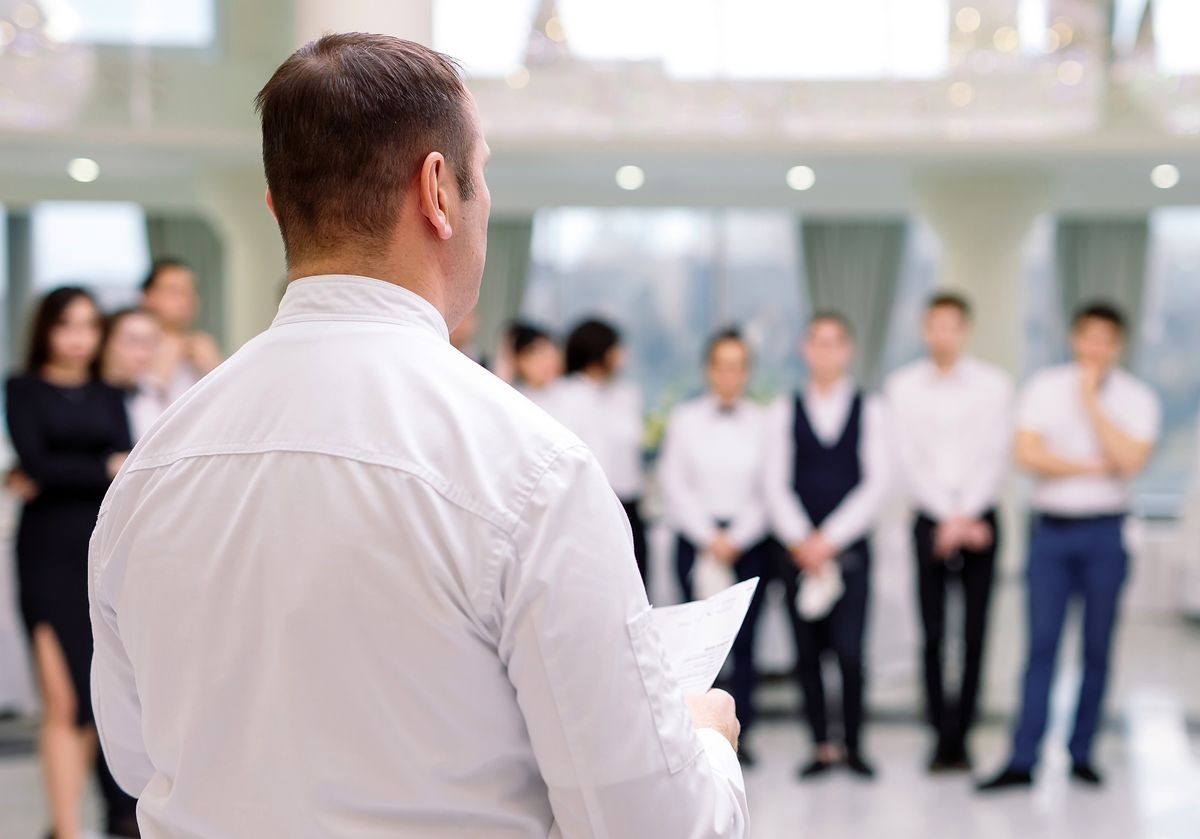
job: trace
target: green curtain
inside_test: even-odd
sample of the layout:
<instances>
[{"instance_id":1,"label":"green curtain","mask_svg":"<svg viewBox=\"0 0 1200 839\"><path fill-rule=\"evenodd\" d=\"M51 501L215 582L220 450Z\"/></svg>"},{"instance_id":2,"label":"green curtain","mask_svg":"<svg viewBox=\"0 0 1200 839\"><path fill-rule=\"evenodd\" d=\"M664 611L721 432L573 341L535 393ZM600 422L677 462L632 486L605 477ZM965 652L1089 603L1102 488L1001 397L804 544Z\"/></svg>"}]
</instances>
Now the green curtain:
<instances>
[{"instance_id":1,"label":"green curtain","mask_svg":"<svg viewBox=\"0 0 1200 839\"><path fill-rule=\"evenodd\" d=\"M1129 348L1136 348L1141 323L1144 300L1149 223L1147 215L1129 217L1083 218L1059 218L1056 232L1056 256L1063 317L1067 325L1080 305L1099 300L1109 302L1119 307L1127 317L1129 328Z\"/></svg>"},{"instance_id":2,"label":"green curtain","mask_svg":"<svg viewBox=\"0 0 1200 839\"><path fill-rule=\"evenodd\" d=\"M146 226L151 259L170 257L181 259L195 271L201 306L197 327L211 334L224 346L226 332L225 296L223 262L224 257L222 244L214 228L201 216L190 214L172 214L146 211Z\"/></svg>"},{"instance_id":3,"label":"green curtain","mask_svg":"<svg viewBox=\"0 0 1200 839\"><path fill-rule=\"evenodd\" d=\"M847 318L855 332L857 351L855 372L863 386L876 387L881 380L883 356L904 250L907 228L905 220L802 220L798 227L808 294L813 311L834 311Z\"/></svg>"},{"instance_id":4,"label":"green curtain","mask_svg":"<svg viewBox=\"0 0 1200 839\"><path fill-rule=\"evenodd\" d=\"M504 329L520 312L528 276L532 230L532 217L494 218L489 222L487 255L477 311L479 319L477 346L486 357L495 357Z\"/></svg>"}]
</instances>

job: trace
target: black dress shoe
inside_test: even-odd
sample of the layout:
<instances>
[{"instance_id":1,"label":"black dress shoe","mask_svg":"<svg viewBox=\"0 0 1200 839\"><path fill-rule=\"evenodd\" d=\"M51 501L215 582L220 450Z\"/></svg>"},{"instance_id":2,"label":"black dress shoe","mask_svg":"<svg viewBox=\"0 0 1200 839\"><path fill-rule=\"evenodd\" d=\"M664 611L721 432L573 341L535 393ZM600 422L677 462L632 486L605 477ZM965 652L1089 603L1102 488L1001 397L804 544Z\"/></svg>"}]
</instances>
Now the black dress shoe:
<instances>
[{"instance_id":1,"label":"black dress shoe","mask_svg":"<svg viewBox=\"0 0 1200 839\"><path fill-rule=\"evenodd\" d=\"M797 772L797 775L800 780L808 780L825 774L834 768L834 763L822 759L818 757L812 760L807 764L800 767Z\"/></svg>"},{"instance_id":2,"label":"black dress shoe","mask_svg":"<svg viewBox=\"0 0 1200 839\"><path fill-rule=\"evenodd\" d=\"M971 767L971 762L964 745L948 745L944 742L939 744L928 765L929 774L940 774L954 772L969 771Z\"/></svg>"},{"instance_id":3,"label":"black dress shoe","mask_svg":"<svg viewBox=\"0 0 1200 839\"><path fill-rule=\"evenodd\" d=\"M875 769L857 752L852 752L847 755L845 765L850 771L859 777L865 779L874 779L876 775Z\"/></svg>"},{"instance_id":4,"label":"black dress shoe","mask_svg":"<svg viewBox=\"0 0 1200 839\"><path fill-rule=\"evenodd\" d=\"M977 785L976 791L985 793L1020 788L1028 788L1032 786L1033 780L1031 771L1016 770L1009 767L993 778Z\"/></svg>"},{"instance_id":5,"label":"black dress shoe","mask_svg":"<svg viewBox=\"0 0 1200 839\"><path fill-rule=\"evenodd\" d=\"M1073 779L1091 786L1098 787L1103 784L1103 778L1089 763L1073 763L1070 774Z\"/></svg>"}]
</instances>

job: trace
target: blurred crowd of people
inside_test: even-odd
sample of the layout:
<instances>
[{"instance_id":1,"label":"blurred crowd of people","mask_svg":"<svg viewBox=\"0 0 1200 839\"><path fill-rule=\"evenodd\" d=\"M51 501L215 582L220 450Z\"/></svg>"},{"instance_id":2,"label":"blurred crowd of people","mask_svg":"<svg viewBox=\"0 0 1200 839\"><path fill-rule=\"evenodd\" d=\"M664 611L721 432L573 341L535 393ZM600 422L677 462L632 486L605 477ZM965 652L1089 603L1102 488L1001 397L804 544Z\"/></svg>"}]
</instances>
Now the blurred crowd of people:
<instances>
[{"instance_id":1,"label":"blurred crowd of people","mask_svg":"<svg viewBox=\"0 0 1200 839\"><path fill-rule=\"evenodd\" d=\"M156 261L141 286L140 305L105 314L89 290L74 286L53 289L40 300L32 319L25 368L8 379L6 390L7 425L16 461L7 476L7 488L23 502L15 544L19 606L30 642L42 709L39 742L52 824L57 836L79 836L81 804L88 775L96 770L105 802L107 834L137 837L136 802L116 786L98 749L91 701L90 668L93 648L87 580L87 549L104 494L135 443L173 402L223 360L215 339L193 327L200 308L194 272L179 259Z\"/></svg>"},{"instance_id":2,"label":"blurred crowd of people","mask_svg":"<svg viewBox=\"0 0 1200 839\"><path fill-rule=\"evenodd\" d=\"M754 763L755 633L768 583L778 580L786 587L801 696L814 750L796 771L805 780L843 766L864 779L875 775L862 735L866 719L864 641L870 606L871 532L893 492L905 491L912 502L916 584L924 637L922 657L932 772L970 770L969 735L977 712L999 531L997 506L1012 463L1034 475L1034 520L1029 547L1029 652L1010 761L982 790L1029 785L1038 759L1059 640L1071 599L1083 599L1084 671L1071 750L1075 779L1100 783L1090 750L1102 708L1111 642L1127 560L1120 537L1130 479L1143 467L1158 434L1158 403L1150 389L1119 367L1127 327L1120 311L1102 302L1080 309L1072 329L1073 363L1038 372L1017 399L1009 374L966 353L973 315L967 299L941 293L928 302L921 327L927 355L891 374L881 394L868 394L851 377L856 343L849 321L836 311L815 314L800 345L809 378L796 392L763 406L746 397L753 351L735 328L713 335L703 357L707 391L673 408L656 467L667 523L673 532L677 583L687 599L754 576L761 580L733 653L732 686L744 732L741 760ZM179 260L162 260L149 271L138 307L105 314L85 288L61 287L44 296L34 316L26 368L7 382L7 416L16 459L7 486L24 502L16 546L20 607L33 651L43 707L39 740L53 822L60 835L75 835L87 775L98 770L112 835L138 835L133 801L112 783L96 746L88 677L92 649L86 576L88 542L104 493L133 445L172 402L222 361L216 341L194 328L199 306L194 273ZM645 579L647 530L641 509L646 479L641 390L621 374L627 359L619 331L610 323L588 318L561 340L533 324L514 323L493 369L588 444L628 515L635 556ZM943 676L947 593L961 587L965 605L958 684L950 687ZM834 657L841 673L841 713L827 714L821 660ZM450 339L467 352L473 324L469 319Z\"/></svg>"},{"instance_id":3,"label":"blurred crowd of people","mask_svg":"<svg viewBox=\"0 0 1200 839\"><path fill-rule=\"evenodd\" d=\"M767 582L779 579L787 589L803 716L812 732L813 754L796 771L805 780L844 766L863 779L875 776L864 747L864 635L870 608L871 533L889 499L904 492L913 511L914 576L923 634L922 662L926 717L933 737L927 768L935 773L971 770L969 735L977 713L999 537L998 505L1013 465L1034 477L1032 529L1028 548L1029 650L1009 761L1000 774L979 784L981 792L1030 785L1038 761L1060 637L1071 601L1083 600L1083 676L1070 748L1073 779L1086 784L1102 783L1092 757L1127 564L1121 528L1129 507L1129 481L1143 469L1159 433L1160 407L1153 390L1120 367L1128 328L1122 311L1102 301L1080 308L1070 330L1073 362L1036 372L1018 394L1008 373L967 354L973 314L968 299L944 292L928 301L921 326L926 355L890 374L880 394L869 394L851 377L856 343L849 321L837 311L813 315L800 347L809 375L801 388L767 406L746 397L753 361L751 349L735 329L713 335L704 354L707 392L672 409L656 468L666 523L674 533L677 582L686 599L711 591L714 580L762 579L733 652L732 688L746 736L755 718L753 643ZM618 330L601 320L586 320L561 341L534 324L514 324L496 369L530 399L565 424L591 448L628 513L639 566L645 575L645 525L640 511L644 482L639 388L622 377L625 355ZM960 588L964 605L957 685L946 684L947 595ZM840 730L833 730L826 707L821 660L833 656L841 673ZM740 758L753 764L752 739L744 736Z\"/></svg>"}]
</instances>

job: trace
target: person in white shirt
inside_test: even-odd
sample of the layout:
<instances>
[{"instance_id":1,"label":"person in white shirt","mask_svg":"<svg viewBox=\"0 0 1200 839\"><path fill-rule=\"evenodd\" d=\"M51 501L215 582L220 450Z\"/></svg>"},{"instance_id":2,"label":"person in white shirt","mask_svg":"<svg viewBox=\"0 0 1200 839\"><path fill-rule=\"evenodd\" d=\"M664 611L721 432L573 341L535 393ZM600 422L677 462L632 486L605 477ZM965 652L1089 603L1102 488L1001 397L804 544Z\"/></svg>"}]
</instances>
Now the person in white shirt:
<instances>
[{"instance_id":1,"label":"person in white shirt","mask_svg":"<svg viewBox=\"0 0 1200 839\"><path fill-rule=\"evenodd\" d=\"M772 408L768 423L766 498L773 531L788 548L795 567L784 573L797 648L798 670L816 755L798 771L803 779L823 774L841 761L859 777L872 778L875 772L862 753L861 733L864 714L864 639L869 596L870 558L869 533L887 495L889 451L882 403L876 397L865 397L848 376L855 351L850 325L842 315L827 311L813 316L801 347L810 373L807 385L796 397L780 399ZM842 678L844 752L828 732L820 658L828 649L836 654ZM845 591L824 617L813 620L802 617L795 606L798 592L830 574L839 572Z\"/></svg>"},{"instance_id":2,"label":"person in white shirt","mask_svg":"<svg viewBox=\"0 0 1200 839\"><path fill-rule=\"evenodd\" d=\"M509 328L507 338L507 347L513 379L512 384L527 398L553 415L552 401L556 390L556 386L563 372L563 360L561 351L550 333L541 328L528 323L516 322Z\"/></svg>"},{"instance_id":3,"label":"person in white shirt","mask_svg":"<svg viewBox=\"0 0 1200 839\"><path fill-rule=\"evenodd\" d=\"M285 240L290 284L273 324L173 406L142 442L104 502L89 554L96 714L102 745L121 786L138 797L143 837L471 837L743 837L748 819L732 699L719 691L685 701L668 666L633 559L628 524L595 459L577 438L449 344L449 329L476 303L482 274L490 200L483 172L488 153L475 104L451 60L422 46L386 35L324 35L287 59L259 94L268 198Z\"/></svg>"},{"instance_id":4,"label":"person in white shirt","mask_svg":"<svg viewBox=\"0 0 1200 839\"><path fill-rule=\"evenodd\" d=\"M972 324L969 303L959 295L944 292L933 297L927 305L922 328L928 356L899 369L888 378L885 391L899 468L915 510L914 543L924 642L923 663L927 718L937 740L929 765L930 772L970 769L967 738L976 717L988 614L997 555L999 531L996 508L1009 465L1012 434L1013 384L1001 369L965 354ZM961 587L964 607L962 660L959 691L947 698L944 682L943 657L947 589L953 584Z\"/></svg>"},{"instance_id":5,"label":"person in white shirt","mask_svg":"<svg viewBox=\"0 0 1200 839\"><path fill-rule=\"evenodd\" d=\"M144 310L128 307L109 315L105 323L105 332L99 361L101 377L111 386L121 389L126 395L126 405L132 439L136 443L149 429L168 406L166 391L154 381L152 370L161 336L161 330L155 317Z\"/></svg>"},{"instance_id":6,"label":"person in white shirt","mask_svg":"<svg viewBox=\"0 0 1200 839\"><path fill-rule=\"evenodd\" d=\"M1083 673L1069 746L1072 778L1091 787L1102 783L1092 759L1093 740L1100 723L1111 648L1128 561L1123 542L1123 523L1130 504L1130 482L1144 469L1160 431L1160 404L1152 389L1118 366L1127 334L1123 314L1105 302L1082 307L1073 320L1072 339L1074 363L1053 367L1035 374L1023 390L1018 404L1016 462L1033 475L1032 521L1028 563L1029 649L1018 721L1007 766L997 776L980 785L981 792L1031 785L1046 725L1058 646L1070 602L1082 600Z\"/></svg>"},{"instance_id":7,"label":"person in white shirt","mask_svg":"<svg viewBox=\"0 0 1200 839\"><path fill-rule=\"evenodd\" d=\"M638 567L645 582L647 574L645 525L640 510L643 487L643 414L641 393L636 385L620 378L626 357L620 334L611 324L599 319L588 319L577 325L568 335L565 350L566 376L557 384L552 399L546 406L551 413L585 442L597 459L626 512L631 527Z\"/></svg>"},{"instance_id":8,"label":"person in white shirt","mask_svg":"<svg viewBox=\"0 0 1200 839\"><path fill-rule=\"evenodd\" d=\"M167 404L171 403L222 362L222 354L214 337L193 328L201 306L197 290L195 273L184 261L172 257L155 260L142 284L141 307L155 316L162 330L156 349L153 371L156 386L164 392Z\"/></svg>"},{"instance_id":9,"label":"person in white shirt","mask_svg":"<svg viewBox=\"0 0 1200 839\"><path fill-rule=\"evenodd\" d=\"M733 648L732 690L743 731L738 756L746 766L755 762L745 742L755 719L753 696L756 679L753 656L757 623L778 546L769 537L763 487L765 460L765 410L747 399L745 393L750 376L752 354L737 330L726 330L711 338L706 351L707 393L676 406L669 416L658 471L667 519L676 536L676 568L686 601L696 596L691 577L699 555L709 555L715 562L732 567L738 580L761 578Z\"/></svg>"}]
</instances>

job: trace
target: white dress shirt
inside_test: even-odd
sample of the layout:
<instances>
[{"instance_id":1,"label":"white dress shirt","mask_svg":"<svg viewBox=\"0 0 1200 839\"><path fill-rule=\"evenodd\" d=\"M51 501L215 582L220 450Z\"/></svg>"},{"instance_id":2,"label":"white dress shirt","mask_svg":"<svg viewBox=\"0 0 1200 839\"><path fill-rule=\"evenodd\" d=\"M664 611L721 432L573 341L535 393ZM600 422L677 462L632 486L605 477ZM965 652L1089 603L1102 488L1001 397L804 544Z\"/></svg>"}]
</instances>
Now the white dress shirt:
<instances>
[{"instance_id":1,"label":"white dress shirt","mask_svg":"<svg viewBox=\"0 0 1200 839\"><path fill-rule=\"evenodd\" d=\"M862 479L858 485L824 521L820 530L837 550L845 549L867 535L886 499L890 478L889 449L883 403L876 397L864 397L861 413L859 449ZM814 527L793 488L795 397L791 395L779 398L770 408L768 420L768 446L765 493L771 525L777 537L787 545L795 545L810 536ZM803 393L805 411L819 441L826 446L835 446L845 429L856 392L854 383L845 378L823 395L810 385Z\"/></svg>"},{"instance_id":2,"label":"white dress shirt","mask_svg":"<svg viewBox=\"0 0 1200 839\"><path fill-rule=\"evenodd\" d=\"M599 381L582 374L573 374L560 379L556 384L552 397L545 405L552 415L582 439L596 457L617 496L625 502L639 499L643 490L642 450L643 431L642 396L634 384L619 380Z\"/></svg>"},{"instance_id":3,"label":"white dress shirt","mask_svg":"<svg viewBox=\"0 0 1200 839\"><path fill-rule=\"evenodd\" d=\"M1023 390L1019 401L1017 424L1019 431L1033 432L1040 437L1049 453L1067 459L1082 462L1093 462L1102 459L1102 447L1084 403L1080 368L1075 364L1065 364L1040 371L1033 376ZM1036 511L1057 515L1081 517L1124 513L1129 509L1129 480L1116 475L1085 475L1069 477L1036 477L1031 502ZM1124 370L1116 367L1108 373L1100 388L1099 403L1107 418L1134 439L1151 445L1158 439L1161 419L1160 403L1152 389Z\"/></svg>"},{"instance_id":4,"label":"white dress shirt","mask_svg":"<svg viewBox=\"0 0 1200 839\"><path fill-rule=\"evenodd\" d=\"M723 411L715 396L707 395L682 403L674 408L669 418L658 470L668 520L671 526L700 549L711 543L717 534L716 520L728 521L727 535L736 547L745 551L763 539L767 531L767 519L763 491L766 439L766 410L744 399Z\"/></svg>"},{"instance_id":5,"label":"white dress shirt","mask_svg":"<svg viewBox=\"0 0 1200 839\"><path fill-rule=\"evenodd\" d=\"M273 324L175 404L134 451L105 500L91 545L90 576L94 635L93 701L104 752L119 783L139 798L139 820L145 837L458 837L734 837L747 831L747 804L735 753L715 730L697 731L665 661L634 559L628 521L594 459L577 438L449 344L445 320L426 300L398 286L363 277L329 276L292 282Z\"/></svg>"},{"instance_id":6,"label":"white dress shirt","mask_svg":"<svg viewBox=\"0 0 1200 839\"><path fill-rule=\"evenodd\" d=\"M1009 469L1013 431L1013 385L1007 374L997 367L966 356L944 373L929 359L918 360L897 370L889 378L884 389L898 455L898 465L915 507L937 522L958 516L977 519L996 504Z\"/></svg>"}]
</instances>

